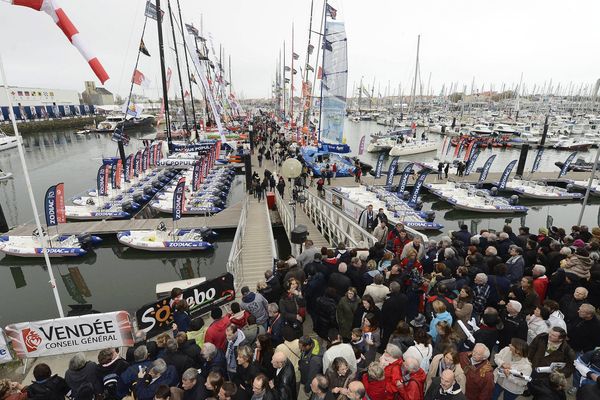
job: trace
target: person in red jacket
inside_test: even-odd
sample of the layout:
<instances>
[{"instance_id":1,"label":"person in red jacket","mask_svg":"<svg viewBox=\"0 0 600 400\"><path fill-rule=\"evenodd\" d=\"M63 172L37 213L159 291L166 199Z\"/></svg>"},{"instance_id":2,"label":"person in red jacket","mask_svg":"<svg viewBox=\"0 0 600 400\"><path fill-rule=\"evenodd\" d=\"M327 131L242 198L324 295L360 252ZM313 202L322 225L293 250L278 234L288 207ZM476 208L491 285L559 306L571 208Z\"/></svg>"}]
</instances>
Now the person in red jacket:
<instances>
[{"instance_id":1,"label":"person in red jacket","mask_svg":"<svg viewBox=\"0 0 600 400\"><path fill-rule=\"evenodd\" d=\"M211 317L214 321L208 328L205 335L205 341L214 344L219 350L225 351L226 341L227 343L226 334L226 328L230 323L230 318L228 313L224 317L221 308L216 308L211 311Z\"/></svg>"},{"instance_id":2,"label":"person in red jacket","mask_svg":"<svg viewBox=\"0 0 600 400\"><path fill-rule=\"evenodd\" d=\"M393 344L388 344L383 355L380 359L380 363L384 368L385 392L385 397L381 400L395 400L395 394L399 392L397 384L402 383L402 366L403 362L401 349L397 346Z\"/></svg>"},{"instance_id":3,"label":"person in red jacket","mask_svg":"<svg viewBox=\"0 0 600 400\"><path fill-rule=\"evenodd\" d=\"M544 301L546 296L549 283L548 277L545 274L547 269L543 265L537 264L532 268L533 282L533 289L537 294L539 298L540 304Z\"/></svg>"},{"instance_id":4,"label":"person in red jacket","mask_svg":"<svg viewBox=\"0 0 600 400\"><path fill-rule=\"evenodd\" d=\"M406 357L402 366L402 382L397 383L398 395L399 393L398 399L407 400L423 400L424 396L424 388L427 375L424 370L420 368L420 363L414 358L410 357Z\"/></svg>"},{"instance_id":5,"label":"person in red jacket","mask_svg":"<svg viewBox=\"0 0 600 400\"><path fill-rule=\"evenodd\" d=\"M368 367L367 372L363 374L362 378L362 382L366 390L366 393L370 399L374 400L381 399L381 400L385 399L385 387L386 383L384 375L384 370L379 362L373 361L375 362L370 363Z\"/></svg>"},{"instance_id":6,"label":"person in red jacket","mask_svg":"<svg viewBox=\"0 0 600 400\"><path fill-rule=\"evenodd\" d=\"M400 259L403 250L405 245L411 242L411 240L408 236L407 232L403 229L399 232L399 235L395 238L393 242L393 246L394 252L397 258Z\"/></svg>"}]
</instances>

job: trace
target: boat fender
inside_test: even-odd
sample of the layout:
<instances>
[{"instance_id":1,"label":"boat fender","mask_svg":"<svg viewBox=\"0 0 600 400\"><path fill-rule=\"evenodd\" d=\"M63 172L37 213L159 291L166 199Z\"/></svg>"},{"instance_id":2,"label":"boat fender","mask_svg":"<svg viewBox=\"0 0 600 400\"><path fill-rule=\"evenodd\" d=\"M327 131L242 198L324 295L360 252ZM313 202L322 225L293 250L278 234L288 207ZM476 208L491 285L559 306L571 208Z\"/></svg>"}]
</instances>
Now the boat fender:
<instances>
[{"instance_id":1,"label":"boat fender","mask_svg":"<svg viewBox=\"0 0 600 400\"><path fill-rule=\"evenodd\" d=\"M410 192L408 191L404 191L402 195L402 199L406 201L407 200L410 198Z\"/></svg>"},{"instance_id":2,"label":"boat fender","mask_svg":"<svg viewBox=\"0 0 600 400\"><path fill-rule=\"evenodd\" d=\"M122 210L131 214L135 211L134 203L131 201L126 201L122 203Z\"/></svg>"},{"instance_id":3,"label":"boat fender","mask_svg":"<svg viewBox=\"0 0 600 400\"><path fill-rule=\"evenodd\" d=\"M416 203L414 207L415 210L417 211L421 211L423 206L423 201L419 198Z\"/></svg>"},{"instance_id":4,"label":"boat fender","mask_svg":"<svg viewBox=\"0 0 600 400\"><path fill-rule=\"evenodd\" d=\"M492 196L496 196L498 193L498 188L495 186L491 188L490 193Z\"/></svg>"},{"instance_id":5,"label":"boat fender","mask_svg":"<svg viewBox=\"0 0 600 400\"><path fill-rule=\"evenodd\" d=\"M425 211L425 220L428 222L432 222L434 221L436 216L435 211L429 210L430 211Z\"/></svg>"},{"instance_id":6,"label":"boat fender","mask_svg":"<svg viewBox=\"0 0 600 400\"><path fill-rule=\"evenodd\" d=\"M570 183L566 185L566 188L567 192L572 192L574 187L575 186L571 183Z\"/></svg>"},{"instance_id":7,"label":"boat fender","mask_svg":"<svg viewBox=\"0 0 600 400\"><path fill-rule=\"evenodd\" d=\"M517 195L512 195L509 199L509 204L513 206L518 204L519 198Z\"/></svg>"}]
</instances>

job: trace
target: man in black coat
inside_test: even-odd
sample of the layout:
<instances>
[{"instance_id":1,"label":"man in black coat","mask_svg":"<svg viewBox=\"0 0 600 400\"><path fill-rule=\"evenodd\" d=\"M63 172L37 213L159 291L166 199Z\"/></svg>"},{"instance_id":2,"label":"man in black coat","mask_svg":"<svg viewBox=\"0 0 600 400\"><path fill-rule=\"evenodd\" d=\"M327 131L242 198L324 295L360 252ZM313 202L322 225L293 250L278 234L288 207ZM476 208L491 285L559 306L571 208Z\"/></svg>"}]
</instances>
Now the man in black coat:
<instances>
[{"instance_id":1,"label":"man in black coat","mask_svg":"<svg viewBox=\"0 0 600 400\"><path fill-rule=\"evenodd\" d=\"M165 353L160 357L164 360L167 365L171 365L175 367L179 380L180 380L184 372L189 368L193 368L194 364L193 360L187 355L178 351L178 347L176 339L169 339L167 342L166 349Z\"/></svg>"},{"instance_id":2,"label":"man in black coat","mask_svg":"<svg viewBox=\"0 0 600 400\"><path fill-rule=\"evenodd\" d=\"M271 269L267 269L264 274L266 282L266 287L258 291L269 303L278 302L281 295L282 290L281 283L278 277L273 272Z\"/></svg>"},{"instance_id":3,"label":"man in black coat","mask_svg":"<svg viewBox=\"0 0 600 400\"><path fill-rule=\"evenodd\" d=\"M595 314L595 308L591 304L585 303L579 307L578 314L578 318L568 324L567 333L568 331L569 344L574 351L578 353L582 352L586 352L594 349L600 345L600 322Z\"/></svg>"},{"instance_id":4,"label":"man in black coat","mask_svg":"<svg viewBox=\"0 0 600 400\"><path fill-rule=\"evenodd\" d=\"M514 338L518 338L526 340L527 336L528 328L525 318L521 313L522 304L515 300L510 300L504 309L500 309L500 318L502 322L502 329L499 335L499 348L501 349L509 345L513 337Z\"/></svg>"},{"instance_id":5,"label":"man in black coat","mask_svg":"<svg viewBox=\"0 0 600 400\"><path fill-rule=\"evenodd\" d=\"M390 283L390 293L387 299L383 303L381 311L383 316L385 316L380 323L382 330L381 349L384 349L388 342L389 338L399 322L406 319L406 311L408 299L406 295L400 291L402 287L399 282L394 281Z\"/></svg>"},{"instance_id":6,"label":"man in black coat","mask_svg":"<svg viewBox=\"0 0 600 400\"><path fill-rule=\"evenodd\" d=\"M146 336L146 332L142 330L138 330L135 335L135 342L134 346L127 348L125 360L130 364L134 362L134 352L136 348L142 345L145 345L148 353L148 360L154 360L158 353L158 347L155 341L147 340Z\"/></svg>"},{"instance_id":7,"label":"man in black coat","mask_svg":"<svg viewBox=\"0 0 600 400\"><path fill-rule=\"evenodd\" d=\"M295 372L294 367L285 354L281 352L275 352L272 358L272 364L276 371L275 378L270 383L270 387L275 390L275 395L278 400L297 400L297 394Z\"/></svg>"},{"instance_id":8,"label":"man in black coat","mask_svg":"<svg viewBox=\"0 0 600 400\"><path fill-rule=\"evenodd\" d=\"M345 295L348 289L352 284L350 278L346 275L348 267L346 263L340 263L338 267L338 271L331 274L328 280L328 286L335 289L337 294L336 299L338 300Z\"/></svg>"},{"instance_id":9,"label":"man in black coat","mask_svg":"<svg viewBox=\"0 0 600 400\"><path fill-rule=\"evenodd\" d=\"M210 396L205 386L205 379L199 374L197 369L193 368L190 368L183 372L181 383L181 386L184 391L183 396L183 400L196 400L205 399Z\"/></svg>"},{"instance_id":10,"label":"man in black coat","mask_svg":"<svg viewBox=\"0 0 600 400\"><path fill-rule=\"evenodd\" d=\"M424 400L466 400L465 394L462 391L460 385L456 382L454 372L450 369L445 369L442 373L440 377L434 377L431 384L424 397Z\"/></svg>"},{"instance_id":11,"label":"man in black coat","mask_svg":"<svg viewBox=\"0 0 600 400\"><path fill-rule=\"evenodd\" d=\"M65 396L70 390L70 389L65 380L61 377L57 375L53 375L50 368L47 364L41 363L34 367L33 373L35 380L27 387L28 399L41 400L63 400Z\"/></svg>"}]
</instances>

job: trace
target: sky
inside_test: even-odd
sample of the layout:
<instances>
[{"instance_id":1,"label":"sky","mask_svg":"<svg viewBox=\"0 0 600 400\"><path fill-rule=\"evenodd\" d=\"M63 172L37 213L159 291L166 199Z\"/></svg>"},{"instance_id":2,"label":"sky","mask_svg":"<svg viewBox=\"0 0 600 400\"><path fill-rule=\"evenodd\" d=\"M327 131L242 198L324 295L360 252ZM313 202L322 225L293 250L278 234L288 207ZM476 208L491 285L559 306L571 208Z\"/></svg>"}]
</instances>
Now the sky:
<instances>
[{"instance_id":1,"label":"sky","mask_svg":"<svg viewBox=\"0 0 600 400\"><path fill-rule=\"evenodd\" d=\"M554 89L560 82L562 89L572 87L576 93L582 85L592 85L600 76L600 33L596 20L600 12L600 2L591 0L569 2L553 0L507 0L500 2L473 0L431 0L409 1L387 0L329 0L338 11L338 18L345 21L348 40L348 96L362 78L366 87L374 84L376 94L397 94L400 84L404 95L408 95L414 74L417 36L421 34L420 71L422 89L436 94L453 84L470 92L473 80L477 90L499 90L504 83L508 89L518 84L522 74L524 90L528 92L552 81ZM233 89L240 98L269 98L278 58L285 40L288 65L291 53L292 23L294 27L294 47L303 65L305 61L311 0L180 0L185 21L199 27L202 19L204 34L211 33L216 47L222 46L227 57L231 56ZM96 79L87 64L46 14L0 1L0 54L3 59L9 85L83 90L83 81ZM58 0L82 35L89 49L100 59L111 78L104 86L114 93L127 95L144 23L145 0ZM152 82L148 89L135 88L136 92L152 98L159 98L160 72L155 21L149 19L143 39L152 57L141 56L138 67ZM319 30L323 5L322 0L314 3L313 30ZM171 43L167 45L167 64L176 71ZM177 75L173 74L172 95L178 88ZM164 35L172 42L170 31L165 29Z\"/></svg>"}]
</instances>

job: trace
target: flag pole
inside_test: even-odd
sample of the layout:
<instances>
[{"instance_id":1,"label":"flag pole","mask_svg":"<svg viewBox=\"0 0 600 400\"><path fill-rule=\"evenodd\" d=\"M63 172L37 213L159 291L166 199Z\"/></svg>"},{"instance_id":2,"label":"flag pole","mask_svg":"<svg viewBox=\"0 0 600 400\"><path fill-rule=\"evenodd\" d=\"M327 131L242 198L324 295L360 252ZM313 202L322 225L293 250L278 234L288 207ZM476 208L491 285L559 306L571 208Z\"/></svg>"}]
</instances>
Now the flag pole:
<instances>
[{"instance_id":1,"label":"flag pole","mask_svg":"<svg viewBox=\"0 0 600 400\"><path fill-rule=\"evenodd\" d=\"M17 139L17 146L20 160L23 170L27 189L37 229L41 238L43 253L50 280L49 282L52 288L60 318L64 318L64 313L55 280L47 249L47 238L42 229L40 220L34 196L28 171L25 158L21 137L19 133L14 112L12 97L8 89L6 76L2 56L0 53L0 74L3 81L3 85L8 101L10 118L11 118L14 133Z\"/></svg>"}]
</instances>

